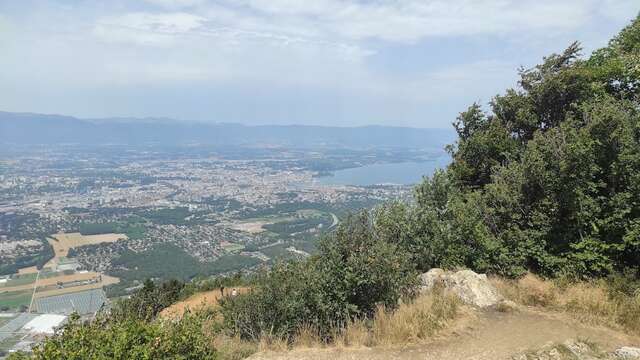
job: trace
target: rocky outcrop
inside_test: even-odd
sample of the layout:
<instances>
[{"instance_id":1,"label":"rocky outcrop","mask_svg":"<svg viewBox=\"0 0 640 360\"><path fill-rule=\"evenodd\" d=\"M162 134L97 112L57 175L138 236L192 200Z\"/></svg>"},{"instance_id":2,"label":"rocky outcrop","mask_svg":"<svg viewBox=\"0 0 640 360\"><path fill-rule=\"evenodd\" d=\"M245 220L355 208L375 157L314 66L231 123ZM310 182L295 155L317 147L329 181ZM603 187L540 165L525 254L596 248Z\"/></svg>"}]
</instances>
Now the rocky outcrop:
<instances>
[{"instance_id":1,"label":"rocky outcrop","mask_svg":"<svg viewBox=\"0 0 640 360\"><path fill-rule=\"evenodd\" d=\"M629 360L630 359L640 359L640 348L634 347L621 347L614 352L614 355L619 359Z\"/></svg>"},{"instance_id":2,"label":"rocky outcrop","mask_svg":"<svg viewBox=\"0 0 640 360\"><path fill-rule=\"evenodd\" d=\"M624 347L617 349L614 353L601 352L596 346L580 341L568 340L561 344L554 344L548 345L537 351L531 351L513 356L512 360L566 360L570 359L575 360L623 360L640 359L640 348L628 347Z\"/></svg>"},{"instance_id":3,"label":"rocky outcrop","mask_svg":"<svg viewBox=\"0 0 640 360\"><path fill-rule=\"evenodd\" d=\"M588 360L611 359L609 355L601 352L593 346L584 342L571 340L569 340L561 344L550 344L537 351L531 351L513 356L512 360L566 360L570 359L575 360Z\"/></svg>"},{"instance_id":4,"label":"rocky outcrop","mask_svg":"<svg viewBox=\"0 0 640 360\"><path fill-rule=\"evenodd\" d=\"M438 286L443 286L445 290L450 291L457 295L464 303L482 308L492 307L502 303L504 300L497 290L488 280L485 274L478 274L470 270L463 270L455 272L449 272L438 268L434 268L425 273L420 276L421 279L422 291L429 291Z\"/></svg>"}]
</instances>

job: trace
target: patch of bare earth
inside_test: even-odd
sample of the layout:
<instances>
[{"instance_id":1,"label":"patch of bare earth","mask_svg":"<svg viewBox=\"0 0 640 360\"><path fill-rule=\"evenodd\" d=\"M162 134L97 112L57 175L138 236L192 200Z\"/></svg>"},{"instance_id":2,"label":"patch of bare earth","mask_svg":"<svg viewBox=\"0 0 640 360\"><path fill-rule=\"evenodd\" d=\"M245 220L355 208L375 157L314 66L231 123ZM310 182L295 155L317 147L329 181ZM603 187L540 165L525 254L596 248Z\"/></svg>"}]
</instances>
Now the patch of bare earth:
<instances>
[{"instance_id":1,"label":"patch of bare earth","mask_svg":"<svg viewBox=\"0 0 640 360\"><path fill-rule=\"evenodd\" d=\"M371 347L359 347L296 349L284 352L264 352L256 354L249 359L255 360L298 359L302 360L383 359L411 360L415 359L426 360L432 359L451 360L469 359L482 360L510 359L517 354L546 346L552 343L561 343L574 339L585 339L597 344L603 351L611 351L620 346L640 346L640 339L605 327L590 326L577 322L567 314L544 312L529 308L523 308L512 312L499 312L495 311L477 312L476 317L463 328L453 331L419 344L399 346Z\"/></svg>"},{"instance_id":2,"label":"patch of bare earth","mask_svg":"<svg viewBox=\"0 0 640 360\"><path fill-rule=\"evenodd\" d=\"M160 313L160 317L167 319L173 319L181 317L186 310L195 311L206 308L214 308L218 306L218 301L223 298L220 289L195 294L185 300L176 303L166 308ZM238 288L224 288L224 296L230 296L233 290L236 289L238 294L244 293L248 291L248 288L242 287L236 287Z\"/></svg>"}]
</instances>

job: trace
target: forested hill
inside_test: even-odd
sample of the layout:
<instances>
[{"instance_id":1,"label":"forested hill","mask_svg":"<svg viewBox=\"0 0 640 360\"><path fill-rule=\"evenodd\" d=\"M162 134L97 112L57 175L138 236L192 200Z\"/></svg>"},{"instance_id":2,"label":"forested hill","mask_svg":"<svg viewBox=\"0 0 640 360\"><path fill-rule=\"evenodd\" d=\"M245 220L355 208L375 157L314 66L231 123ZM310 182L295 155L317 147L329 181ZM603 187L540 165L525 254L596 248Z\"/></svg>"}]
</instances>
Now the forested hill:
<instances>
[{"instance_id":1,"label":"forested hill","mask_svg":"<svg viewBox=\"0 0 640 360\"><path fill-rule=\"evenodd\" d=\"M381 126L351 127L338 127L283 125L246 126L238 124L218 123L213 124L184 122L167 119L111 119L85 120L67 116L19 113L0 112L0 144L55 144L60 143L91 144L125 144L134 145L156 143L171 145L194 143L213 145L277 145L301 147L328 146L362 148L379 147L430 148L440 148L455 138L455 132L449 129L430 129Z\"/></svg>"}]
</instances>

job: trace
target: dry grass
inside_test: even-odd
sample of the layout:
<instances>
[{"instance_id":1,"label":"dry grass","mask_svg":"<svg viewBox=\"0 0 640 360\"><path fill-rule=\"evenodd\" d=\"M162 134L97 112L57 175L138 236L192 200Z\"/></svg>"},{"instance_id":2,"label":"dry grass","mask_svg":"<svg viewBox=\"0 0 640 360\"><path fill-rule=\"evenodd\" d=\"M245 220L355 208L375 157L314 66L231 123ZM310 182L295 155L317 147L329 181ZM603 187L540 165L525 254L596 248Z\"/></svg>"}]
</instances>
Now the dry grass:
<instances>
[{"instance_id":1,"label":"dry grass","mask_svg":"<svg viewBox=\"0 0 640 360\"><path fill-rule=\"evenodd\" d=\"M214 336L213 345L217 352L220 360L240 360L248 357L258 351L258 347L255 343L242 340L237 337L230 337L222 335Z\"/></svg>"},{"instance_id":2,"label":"dry grass","mask_svg":"<svg viewBox=\"0 0 640 360\"><path fill-rule=\"evenodd\" d=\"M287 340L279 336L271 334L263 334L260 338L258 345L258 350L262 352L265 351L270 351L281 352L285 351L289 349L289 344Z\"/></svg>"},{"instance_id":3,"label":"dry grass","mask_svg":"<svg viewBox=\"0 0 640 360\"><path fill-rule=\"evenodd\" d=\"M460 299L452 294L435 293L428 296L423 296L418 298L413 303L402 306L394 312L388 312L381 308L376 312L372 326L373 344L380 345L387 345L420 342L430 337L447 326L457 315L460 305Z\"/></svg>"},{"instance_id":4,"label":"dry grass","mask_svg":"<svg viewBox=\"0 0 640 360\"><path fill-rule=\"evenodd\" d=\"M382 306L378 308L372 319L355 319L344 327L335 329L328 343L322 340L313 326L303 326L297 333L290 347L295 348L309 348L332 347L338 348L384 346L423 342L449 326L460 314L461 302L456 296L439 292L419 296L415 301L401 304L395 311L389 311ZM268 337L261 341L261 350L266 343L269 350L274 350L273 339ZM276 347L281 347L286 344L276 343Z\"/></svg>"},{"instance_id":5,"label":"dry grass","mask_svg":"<svg viewBox=\"0 0 640 360\"><path fill-rule=\"evenodd\" d=\"M592 324L599 324L622 328L632 333L640 334L640 293L633 296L612 296L606 280L599 280L588 282L582 282L566 283L544 280L533 275L529 274L518 280L508 280L495 278L491 281L505 297L517 303L528 306L544 307L569 313L581 321Z\"/></svg>"},{"instance_id":6,"label":"dry grass","mask_svg":"<svg viewBox=\"0 0 640 360\"><path fill-rule=\"evenodd\" d=\"M491 280L501 294L507 298L517 303L529 306L548 306L554 304L557 296L553 282L544 281L533 275L529 274L518 280L510 280L499 278L492 278Z\"/></svg>"}]
</instances>

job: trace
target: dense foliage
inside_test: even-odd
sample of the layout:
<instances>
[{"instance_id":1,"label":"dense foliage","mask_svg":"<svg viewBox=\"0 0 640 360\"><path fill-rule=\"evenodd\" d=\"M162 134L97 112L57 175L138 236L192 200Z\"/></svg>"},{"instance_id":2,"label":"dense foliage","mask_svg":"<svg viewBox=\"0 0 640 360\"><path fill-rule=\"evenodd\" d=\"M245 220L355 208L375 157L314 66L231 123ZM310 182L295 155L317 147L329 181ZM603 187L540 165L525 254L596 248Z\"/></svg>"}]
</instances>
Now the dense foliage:
<instances>
[{"instance_id":1,"label":"dense foliage","mask_svg":"<svg viewBox=\"0 0 640 360\"><path fill-rule=\"evenodd\" d=\"M580 277L601 276L629 268L637 269L640 264L640 80L640 19L636 19L603 49L597 51L587 60L580 59L580 46L574 43L561 54L547 57L541 65L520 72L520 86L494 98L488 114L476 103L460 115L454 124L459 136L458 141L448 149L454 161L446 171L438 172L417 187L414 205L392 204L380 210L376 221L382 235L407 247L419 269L426 270L432 267L468 267L479 271L514 276L530 271L549 276L567 275Z\"/></svg>"},{"instance_id":2,"label":"dense foliage","mask_svg":"<svg viewBox=\"0 0 640 360\"><path fill-rule=\"evenodd\" d=\"M250 293L227 299L222 304L222 311L227 326L234 334L257 341L264 335L289 338L303 326L310 326L317 330L322 337L329 337L331 331L341 327L353 318L371 316L379 303L391 309L397 306L399 299L404 296L411 296L415 290L417 279L408 255L402 249L377 236L370 217L366 211L351 217L341 224L335 233L321 241L318 254L304 261L277 264L273 269L261 275Z\"/></svg>"},{"instance_id":3,"label":"dense foliage","mask_svg":"<svg viewBox=\"0 0 640 360\"><path fill-rule=\"evenodd\" d=\"M146 322L133 319L118 321L99 319L92 322L81 322L76 318L72 319L57 335L45 341L34 349L32 356L21 354L14 354L9 358L18 360L24 358L77 360L94 359L184 359L217 359L216 353L203 327L206 322L202 319L203 314L198 316L186 316L181 321L173 322Z\"/></svg>"},{"instance_id":4,"label":"dense foliage","mask_svg":"<svg viewBox=\"0 0 640 360\"><path fill-rule=\"evenodd\" d=\"M126 319L131 319L147 321L153 320L158 313L175 302L180 299L182 291L185 287L184 283L177 280L170 280L159 285L150 280L146 280L141 289L136 292L133 296L120 300L112 310L111 315L115 320Z\"/></svg>"}]
</instances>

